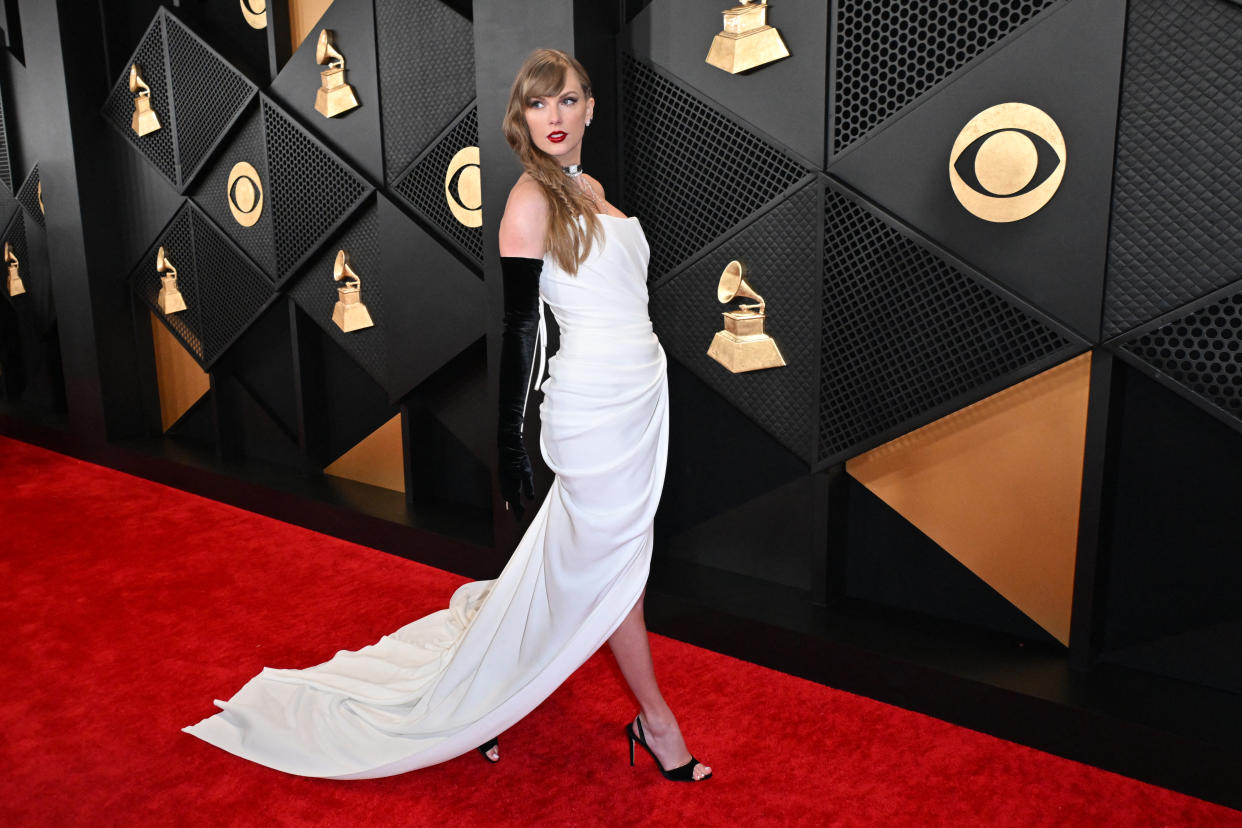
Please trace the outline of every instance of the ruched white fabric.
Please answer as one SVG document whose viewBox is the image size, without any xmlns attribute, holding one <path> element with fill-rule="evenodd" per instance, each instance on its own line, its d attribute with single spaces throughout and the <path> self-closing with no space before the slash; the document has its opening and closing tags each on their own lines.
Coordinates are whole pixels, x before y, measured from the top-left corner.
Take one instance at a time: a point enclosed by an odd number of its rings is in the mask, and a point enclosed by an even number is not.
<svg viewBox="0 0 1242 828">
<path fill-rule="evenodd" d="M 292 774 L 343 779 L 372 778 L 406 772 L 453 758 L 500 734 L 534 709 L 611 636 L 641 594 L 649 571 L 653 521 L 664 479 L 668 430 L 665 356 L 649 320 L 646 280 L 649 249 L 637 219 L 600 216 L 605 232 L 575 277 L 545 259 L 539 287 L 561 330 L 560 349 L 548 362 L 549 377 L 543 385 L 541 450 L 556 479 L 523 538 L 498 579 L 465 584 L 453 594 L 448 608 L 414 621 L 362 650 L 340 652 L 323 664 L 303 670 L 265 669 L 227 702 L 216 701 L 221 711 L 184 731 L 246 759 Z"/>
</svg>

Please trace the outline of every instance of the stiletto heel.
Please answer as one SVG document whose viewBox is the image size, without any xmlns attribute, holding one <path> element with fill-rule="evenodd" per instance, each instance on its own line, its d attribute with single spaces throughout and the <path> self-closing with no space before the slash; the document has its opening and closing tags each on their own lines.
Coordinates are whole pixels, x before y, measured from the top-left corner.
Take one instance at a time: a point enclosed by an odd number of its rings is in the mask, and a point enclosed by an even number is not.
<svg viewBox="0 0 1242 828">
<path fill-rule="evenodd" d="M 625 729 L 630 745 L 630 764 L 634 765 L 634 748 L 636 743 L 644 748 L 652 758 L 661 774 L 669 781 L 692 782 L 706 781 L 712 777 L 711 771 L 697 780 L 693 775 L 694 767 L 701 763 L 692 755 L 687 763 L 671 770 L 665 770 L 651 748 L 646 742 L 640 718 L 636 717 L 633 723 L 627 724 Z"/>
<path fill-rule="evenodd" d="M 498 737 L 494 737 L 487 742 L 477 748 L 477 749 L 489 763 L 495 763 L 499 761 L 498 758 L 494 759 L 487 752 L 498 746 Z"/>
</svg>

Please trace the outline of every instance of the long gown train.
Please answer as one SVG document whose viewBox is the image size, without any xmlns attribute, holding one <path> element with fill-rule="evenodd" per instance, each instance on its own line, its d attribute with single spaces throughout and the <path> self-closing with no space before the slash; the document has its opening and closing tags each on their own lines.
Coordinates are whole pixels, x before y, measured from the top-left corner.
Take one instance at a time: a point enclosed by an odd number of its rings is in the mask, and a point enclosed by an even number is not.
<svg viewBox="0 0 1242 828">
<path fill-rule="evenodd" d="M 244 758 L 296 775 L 348 779 L 393 775 L 444 761 L 470 750 L 513 725 L 536 707 L 609 638 L 641 595 L 650 565 L 653 519 L 664 481 L 668 425 L 665 357 L 648 319 L 646 278 L 649 249 L 637 219 L 601 216 L 605 236 L 572 277 L 547 258 L 540 279 L 540 296 L 554 314 L 561 331 L 560 349 L 548 363 L 549 378 L 543 385 L 541 451 L 557 478 L 523 538 L 497 580 L 467 583 L 454 592 L 448 608 L 418 619 L 359 651 L 341 651 L 325 663 L 303 670 L 264 669 L 227 702 L 215 701 L 222 711 L 184 730 Z"/>
</svg>

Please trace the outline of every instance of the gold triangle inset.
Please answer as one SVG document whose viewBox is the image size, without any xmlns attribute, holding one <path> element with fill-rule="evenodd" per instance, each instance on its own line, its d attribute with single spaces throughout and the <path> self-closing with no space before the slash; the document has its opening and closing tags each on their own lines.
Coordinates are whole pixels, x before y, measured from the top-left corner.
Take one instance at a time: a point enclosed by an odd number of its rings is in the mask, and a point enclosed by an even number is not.
<svg viewBox="0 0 1242 828">
<path fill-rule="evenodd" d="M 401 418 L 398 414 L 391 419 L 324 469 L 326 474 L 344 478 L 404 493 L 405 487 Z"/>
<path fill-rule="evenodd" d="M 1078 528 L 1091 358 L 1085 354 L 848 461 L 849 473 L 1058 640 L 1068 646 Z"/>
<path fill-rule="evenodd" d="M 161 414 L 162 429 L 166 433 L 209 389 L 210 383 L 208 374 L 203 371 L 193 357 L 154 314 L 149 311 Z"/>
</svg>

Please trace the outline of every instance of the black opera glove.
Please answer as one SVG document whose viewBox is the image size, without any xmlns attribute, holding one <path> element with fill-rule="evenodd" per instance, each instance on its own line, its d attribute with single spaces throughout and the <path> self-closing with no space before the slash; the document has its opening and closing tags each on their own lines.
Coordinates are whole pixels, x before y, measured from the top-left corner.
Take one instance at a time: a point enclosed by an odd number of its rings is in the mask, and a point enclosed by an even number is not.
<svg viewBox="0 0 1242 828">
<path fill-rule="evenodd" d="M 542 260 L 517 257 L 501 257 L 504 294 L 504 318 L 499 375 L 498 450 L 498 471 L 501 493 L 507 504 L 519 519 L 524 513 L 521 497 L 534 498 L 533 472 L 523 439 L 524 410 L 530 383 L 539 323 L 539 279 L 543 264 Z"/>
</svg>

